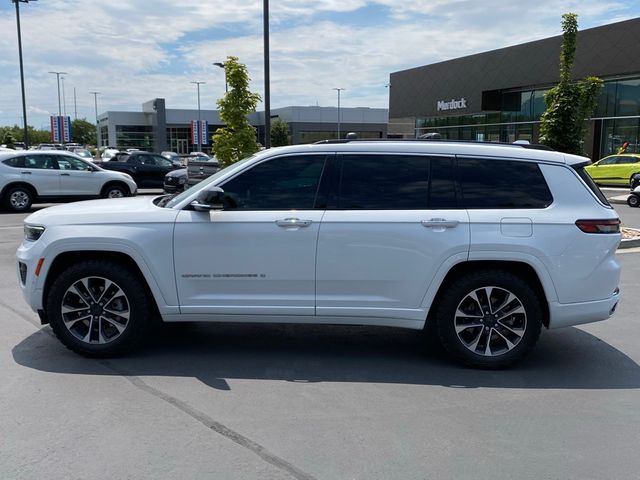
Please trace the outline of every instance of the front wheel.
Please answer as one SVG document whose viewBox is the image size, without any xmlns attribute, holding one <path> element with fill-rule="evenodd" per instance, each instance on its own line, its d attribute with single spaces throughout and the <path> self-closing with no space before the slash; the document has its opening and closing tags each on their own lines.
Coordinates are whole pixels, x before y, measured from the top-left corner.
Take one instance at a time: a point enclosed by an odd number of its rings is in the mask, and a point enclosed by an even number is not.
<svg viewBox="0 0 640 480">
<path fill-rule="evenodd" d="M 135 273 L 114 262 L 108 261 L 96 260 L 81 262 L 70 267 L 59 275 L 54 281 L 46 300 L 47 311 L 52 329 L 61 342 L 70 349 L 83 355 L 94 357 L 108 357 L 122 354 L 129 350 L 142 339 L 150 321 L 151 306 L 144 284 Z"/>
<path fill-rule="evenodd" d="M 533 348 L 540 334 L 542 322 L 542 307 L 538 297 L 529 284 L 516 275 L 502 271 L 480 271 L 460 278 L 448 287 L 438 303 L 436 313 L 438 334 L 445 349 L 461 362 L 474 367 L 499 368 L 507 366 L 521 359 Z"/>
<path fill-rule="evenodd" d="M 632 194 L 628 197 L 627 202 L 627 204 L 631 207 L 638 208 L 640 205 L 640 196 L 633 194 Z"/>
<path fill-rule="evenodd" d="M 103 198 L 122 198 L 127 196 L 127 190 L 121 185 L 108 185 L 103 191 Z"/>
</svg>

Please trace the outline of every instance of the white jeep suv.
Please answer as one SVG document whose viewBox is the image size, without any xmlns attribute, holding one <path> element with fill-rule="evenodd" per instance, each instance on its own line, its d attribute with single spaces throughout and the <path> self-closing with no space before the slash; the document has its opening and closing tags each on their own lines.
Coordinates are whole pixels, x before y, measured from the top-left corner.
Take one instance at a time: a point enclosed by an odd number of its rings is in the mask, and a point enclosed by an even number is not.
<svg viewBox="0 0 640 480">
<path fill-rule="evenodd" d="M 49 151 L 30 151 L 0 152 L 0 201 L 9 209 L 16 212 L 26 212 L 33 203 L 57 200 L 73 200 L 104 197 L 115 198 L 133 195 L 137 192 L 137 186 L 132 177 L 124 173 L 107 171 L 69 152 Z"/>
<path fill-rule="evenodd" d="M 353 141 L 271 148 L 235 164 L 177 196 L 145 197 L 92 201 L 54 207 L 34 213 L 25 220 L 25 239 L 17 253 L 18 278 L 28 304 L 70 349 L 89 356 L 117 355 L 132 347 L 156 317 L 166 322 L 194 321 L 265 322 L 379 325 L 414 329 L 433 328 L 448 351 L 459 360 L 475 366 L 498 367 L 512 363 L 533 348 L 543 326 L 552 329 L 610 318 L 619 300 L 618 282 L 621 270 L 614 254 L 620 242 L 619 218 L 583 169 L 589 159 L 528 146 L 422 141 Z"/>
</svg>

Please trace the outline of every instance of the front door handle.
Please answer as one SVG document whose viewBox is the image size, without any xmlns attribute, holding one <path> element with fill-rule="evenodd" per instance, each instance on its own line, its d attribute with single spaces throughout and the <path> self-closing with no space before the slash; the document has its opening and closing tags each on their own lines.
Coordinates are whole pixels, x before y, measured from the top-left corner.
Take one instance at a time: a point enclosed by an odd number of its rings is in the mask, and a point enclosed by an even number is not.
<svg viewBox="0 0 640 480">
<path fill-rule="evenodd" d="M 32 172 L 28 171 L 21 171 L 21 174 L 32 174 Z"/>
<path fill-rule="evenodd" d="M 422 225 L 429 228 L 455 228 L 459 224 L 459 220 L 449 220 L 442 218 L 433 218 L 429 220 L 425 220 L 421 221 Z"/>
<path fill-rule="evenodd" d="M 302 220 L 298 218 L 286 218 L 281 220 L 276 220 L 276 224 L 280 227 L 307 227 L 312 224 L 312 220 Z"/>
<path fill-rule="evenodd" d="M 62 173 L 59 175 L 64 176 L 70 176 L 70 174 L 68 173 Z"/>
</svg>

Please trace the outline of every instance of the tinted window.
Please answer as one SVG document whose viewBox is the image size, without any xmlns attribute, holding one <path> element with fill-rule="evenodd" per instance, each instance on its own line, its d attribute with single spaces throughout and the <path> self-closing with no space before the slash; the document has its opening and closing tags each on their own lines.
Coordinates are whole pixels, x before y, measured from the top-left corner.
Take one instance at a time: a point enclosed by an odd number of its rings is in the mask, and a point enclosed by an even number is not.
<svg viewBox="0 0 640 480">
<path fill-rule="evenodd" d="M 344 155 L 341 162 L 342 166 L 339 181 L 339 190 L 337 208 L 342 209 L 398 210 L 405 209 L 427 209 L 429 184 L 429 158 L 424 156 L 380 155 Z"/>
<path fill-rule="evenodd" d="M 225 209 L 268 210 L 313 209 L 320 179 L 324 166 L 326 157 L 322 155 L 317 156 L 292 156 L 276 158 L 262 163 L 241 174 L 222 185 L 226 196 Z"/>
<path fill-rule="evenodd" d="M 553 199 L 543 176 L 537 164 L 532 162 L 500 160 L 496 159 L 478 159 L 460 158 L 458 162 L 458 178 L 461 185 L 463 200 L 465 207 L 471 209 L 496 208 L 544 208 L 550 205 Z"/>
<path fill-rule="evenodd" d="M 57 164 L 52 156 L 48 155 L 24 155 L 24 168 L 35 169 L 57 169 Z"/>
<path fill-rule="evenodd" d="M 24 166 L 24 162 L 23 157 L 13 157 L 15 158 L 10 158 L 3 161 L 2 163 L 8 166 L 12 167 L 19 168 Z"/>
<path fill-rule="evenodd" d="M 431 171 L 429 193 L 429 209 L 444 209 L 457 208 L 456 193 L 454 176 L 453 161 L 451 158 L 445 158 L 435 157 L 430 159 Z"/>
</svg>

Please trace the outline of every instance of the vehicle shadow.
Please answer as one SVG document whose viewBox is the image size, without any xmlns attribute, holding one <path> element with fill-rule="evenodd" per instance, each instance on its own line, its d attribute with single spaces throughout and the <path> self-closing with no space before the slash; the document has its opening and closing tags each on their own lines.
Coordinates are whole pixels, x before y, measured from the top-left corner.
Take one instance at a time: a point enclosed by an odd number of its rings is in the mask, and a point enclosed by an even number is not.
<svg viewBox="0 0 640 480">
<path fill-rule="evenodd" d="M 466 368 L 452 362 L 435 342 L 427 342 L 420 332 L 386 328 L 284 325 L 196 324 L 166 325 L 146 347 L 129 357 L 105 360 L 94 360 L 81 357 L 67 350 L 55 339 L 48 326 L 26 338 L 12 349 L 13 358 L 20 365 L 45 372 L 89 375 L 156 376 L 195 377 L 212 388 L 223 390 L 231 389 L 225 379 L 279 380 L 295 382 L 350 382 L 436 385 L 454 388 L 582 389 L 640 389 L 640 366 L 628 356 L 596 337 L 576 328 L 569 328 L 543 334 L 536 348 L 529 357 L 511 369 L 491 371 Z"/>
</svg>

